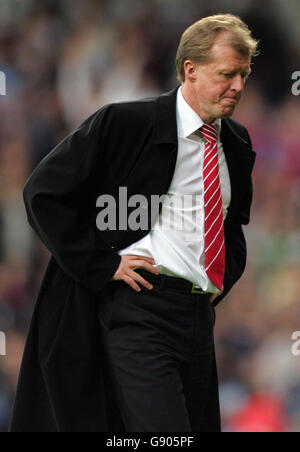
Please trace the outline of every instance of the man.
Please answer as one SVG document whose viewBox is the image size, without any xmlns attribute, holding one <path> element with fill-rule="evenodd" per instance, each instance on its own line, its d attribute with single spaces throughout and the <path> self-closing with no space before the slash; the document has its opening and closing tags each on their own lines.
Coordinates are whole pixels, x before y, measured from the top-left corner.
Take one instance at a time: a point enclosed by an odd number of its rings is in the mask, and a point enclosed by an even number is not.
<svg viewBox="0 0 300 452">
<path fill-rule="evenodd" d="M 230 15 L 216 15 L 199 20 L 183 34 L 178 50 L 176 64 L 181 87 L 157 98 L 105 106 L 88 119 L 52 151 L 38 166 L 25 185 L 24 196 L 29 222 L 52 254 L 36 305 L 25 349 L 10 431 L 215 431 L 221 431 L 217 375 L 213 345 L 214 308 L 228 292 L 244 271 L 246 260 L 246 246 L 241 224 L 248 224 L 252 194 L 251 174 L 255 159 L 247 129 L 230 119 L 240 99 L 257 45 L 246 25 L 237 17 Z M 128 197 L 142 195 L 146 201 L 144 209 L 149 214 L 146 228 L 119 227 L 124 220 L 124 202 L 118 195 L 120 187 L 126 187 Z M 117 229 L 99 227 L 99 207 L 103 207 L 100 195 L 108 195 L 115 200 Z M 157 215 L 151 215 L 149 207 L 154 196 L 166 195 Z M 190 195 L 197 203 L 177 209 L 176 201 Z M 160 225 L 169 213 L 174 216 L 167 229 Z M 126 220 L 133 213 L 132 204 L 128 202 Z M 192 228 L 177 227 L 182 219 Z"/>
</svg>

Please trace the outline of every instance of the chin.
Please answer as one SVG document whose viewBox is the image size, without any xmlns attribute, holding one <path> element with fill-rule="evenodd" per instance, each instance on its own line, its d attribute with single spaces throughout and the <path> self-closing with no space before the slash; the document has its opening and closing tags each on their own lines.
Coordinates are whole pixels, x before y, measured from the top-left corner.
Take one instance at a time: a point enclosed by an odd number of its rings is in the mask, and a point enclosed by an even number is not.
<svg viewBox="0 0 300 452">
<path fill-rule="evenodd" d="M 235 108 L 232 108 L 228 109 L 228 108 L 220 114 L 219 118 L 223 119 L 228 118 L 229 118 L 234 114 Z"/>
</svg>

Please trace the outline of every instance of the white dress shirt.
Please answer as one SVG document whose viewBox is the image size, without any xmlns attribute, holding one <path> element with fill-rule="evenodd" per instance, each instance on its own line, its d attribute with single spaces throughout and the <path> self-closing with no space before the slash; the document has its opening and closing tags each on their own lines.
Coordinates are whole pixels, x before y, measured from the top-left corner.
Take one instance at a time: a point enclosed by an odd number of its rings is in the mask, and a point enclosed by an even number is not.
<svg viewBox="0 0 300 452">
<path fill-rule="evenodd" d="M 217 289 L 206 275 L 205 268 L 204 233 L 204 221 L 205 215 L 204 202 L 203 164 L 205 148 L 205 139 L 199 131 L 204 122 L 189 105 L 184 98 L 180 87 L 177 96 L 176 113 L 178 137 L 178 152 L 176 165 L 172 181 L 162 206 L 161 212 L 149 234 L 137 242 L 124 249 L 119 251 L 119 255 L 132 254 L 153 258 L 161 274 L 169 275 L 183 278 L 193 283 L 195 287 L 200 288 L 204 291 L 217 294 Z M 218 129 L 218 146 L 219 166 L 224 218 L 226 217 L 231 198 L 231 190 L 229 174 L 224 152 L 220 139 L 221 121 L 219 118 L 215 123 Z"/>
</svg>

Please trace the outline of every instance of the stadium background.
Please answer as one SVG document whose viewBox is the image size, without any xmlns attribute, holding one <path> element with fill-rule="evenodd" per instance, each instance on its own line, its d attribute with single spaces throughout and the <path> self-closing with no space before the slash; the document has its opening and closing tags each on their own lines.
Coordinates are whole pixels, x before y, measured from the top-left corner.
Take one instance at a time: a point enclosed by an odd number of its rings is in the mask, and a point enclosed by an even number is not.
<svg viewBox="0 0 300 452">
<path fill-rule="evenodd" d="M 14 396 L 22 353 L 34 302 L 49 258 L 48 252 L 27 225 L 21 191 L 27 178 L 39 161 L 68 133 L 90 114 L 105 103 L 157 95 L 176 86 L 174 59 L 180 35 L 187 26 L 206 15 L 222 12 L 236 13 L 246 21 L 260 41 L 261 55 L 254 60 L 253 71 L 242 100 L 234 117 L 246 125 L 250 132 L 257 158 L 254 174 L 254 196 L 251 224 L 245 228 L 249 253 L 247 269 L 241 280 L 219 307 L 216 328 L 216 343 L 220 381 L 220 390 L 224 431 L 236 432 L 243 431 L 300 432 L 300 357 L 292 354 L 292 332 L 300 330 L 299 276 L 300 164 L 299 132 L 300 120 L 299 97 L 292 95 L 292 73 L 300 69 L 300 0 L 212 0 L 208 2 L 191 0 L 126 0 L 70 1 L 0 0 L 0 68 L 7 76 L 7 95 L 0 98 L 0 328 L 7 335 L 7 356 L 0 356 L 0 431 L 6 431 Z"/>
</svg>

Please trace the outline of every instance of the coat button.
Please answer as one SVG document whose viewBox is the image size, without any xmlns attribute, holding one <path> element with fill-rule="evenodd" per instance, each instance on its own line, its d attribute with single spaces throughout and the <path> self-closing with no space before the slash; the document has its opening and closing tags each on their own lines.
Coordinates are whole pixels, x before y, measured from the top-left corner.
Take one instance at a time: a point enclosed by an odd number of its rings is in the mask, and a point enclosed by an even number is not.
<svg viewBox="0 0 300 452">
<path fill-rule="evenodd" d="M 111 249 L 116 251 L 118 248 L 118 247 L 114 245 L 110 247 L 112 248 Z"/>
</svg>

